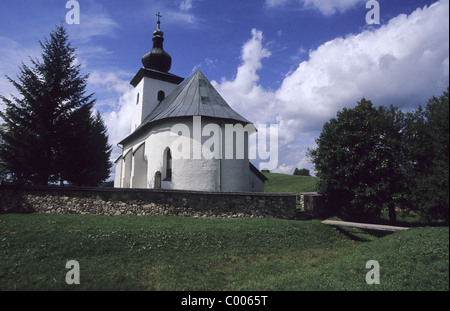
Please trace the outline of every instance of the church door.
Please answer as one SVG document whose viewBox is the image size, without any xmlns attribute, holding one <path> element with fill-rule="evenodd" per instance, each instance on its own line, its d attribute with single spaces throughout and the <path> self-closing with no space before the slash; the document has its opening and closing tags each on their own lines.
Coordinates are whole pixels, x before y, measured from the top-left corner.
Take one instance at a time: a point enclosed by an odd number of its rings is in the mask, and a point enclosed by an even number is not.
<svg viewBox="0 0 450 311">
<path fill-rule="evenodd" d="M 155 173 L 154 182 L 154 188 L 157 189 L 161 189 L 161 173 L 162 172 L 158 171 Z"/>
</svg>

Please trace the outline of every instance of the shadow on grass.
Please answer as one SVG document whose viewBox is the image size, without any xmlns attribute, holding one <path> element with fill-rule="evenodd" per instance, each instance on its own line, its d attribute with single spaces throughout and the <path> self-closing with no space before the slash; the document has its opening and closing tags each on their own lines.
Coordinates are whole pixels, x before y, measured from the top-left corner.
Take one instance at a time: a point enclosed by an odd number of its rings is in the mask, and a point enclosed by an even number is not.
<svg viewBox="0 0 450 311">
<path fill-rule="evenodd" d="M 354 241 L 361 242 L 369 242 L 373 240 L 373 238 L 379 238 L 380 238 L 391 234 L 395 232 L 383 231 L 373 230 L 367 229 L 343 228 L 338 226 L 334 226 L 335 229 L 344 235 L 348 238 Z"/>
</svg>

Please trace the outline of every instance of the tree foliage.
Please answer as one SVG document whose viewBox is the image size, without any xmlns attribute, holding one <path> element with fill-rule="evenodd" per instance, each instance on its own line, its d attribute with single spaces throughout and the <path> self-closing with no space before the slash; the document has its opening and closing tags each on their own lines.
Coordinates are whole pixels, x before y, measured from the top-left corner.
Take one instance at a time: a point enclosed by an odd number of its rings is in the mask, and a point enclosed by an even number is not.
<svg viewBox="0 0 450 311">
<path fill-rule="evenodd" d="M 449 89 L 439 97 L 432 97 L 428 102 L 425 108 L 420 107 L 417 111 L 410 114 L 410 119 L 406 144 L 409 154 L 410 162 L 409 173 L 408 177 L 411 179 L 409 197 L 411 204 L 410 209 L 417 212 L 431 220 L 436 219 L 445 219 L 448 224 L 449 210 Z"/>
<path fill-rule="evenodd" d="M 17 81 L 7 76 L 21 97 L 12 96 L 12 100 L 0 95 L 6 107 L 5 112 L 0 112 L 0 116 L 5 123 L 0 133 L 2 143 L 0 147 L 0 157 L 10 179 L 15 182 L 45 185 L 52 183 L 65 181 L 79 185 L 95 185 L 109 177 L 110 164 L 109 159 L 111 148 L 107 143 L 106 131 L 100 116 L 92 116 L 92 109 L 95 102 L 92 94 L 86 95 L 86 82 L 89 76 L 80 74 L 80 64 L 76 65 L 76 57 L 75 50 L 70 43 L 64 27 L 60 26 L 50 33 L 50 38 L 40 43 L 43 52 L 41 56 L 42 60 L 31 59 L 32 67 L 22 64 Z"/>
<path fill-rule="evenodd" d="M 295 169 L 293 173 L 293 175 L 306 176 L 310 176 L 310 171 L 308 169 L 304 168 L 300 169 L 296 168 Z"/>
<path fill-rule="evenodd" d="M 332 211 L 350 219 L 360 219 L 377 218 L 383 209 L 388 210 L 391 221 L 396 221 L 396 208 L 416 211 L 430 218 L 444 218 L 448 223 L 448 166 L 449 130 L 448 123 L 449 96 L 447 90 L 440 98 L 432 97 L 424 110 L 420 105 L 416 112 L 404 113 L 394 106 L 387 108 L 382 106 L 375 108 L 370 101 L 363 98 L 353 109 L 346 108 L 337 112 L 337 116 L 324 124 L 321 134 L 316 141 L 317 148 L 310 150 L 309 154 L 320 178 L 318 186 L 319 192 L 326 194 L 329 206 Z"/>
<path fill-rule="evenodd" d="M 390 140 L 387 135 L 395 126 L 386 127 L 390 120 L 398 111 L 391 107 L 388 114 L 385 108 L 375 108 L 370 101 L 363 99 L 352 109 L 345 108 L 337 113 L 337 117 L 324 124 L 320 137 L 316 140 L 318 147 L 309 152 L 320 178 L 318 186 L 319 192 L 326 193 L 329 202 L 333 210 L 348 217 L 357 219 L 377 217 L 385 204 L 385 197 L 394 197 L 396 190 L 390 187 L 397 182 L 395 175 L 391 174 L 397 165 L 395 156 L 392 152 L 396 149 L 395 140 Z"/>
</svg>

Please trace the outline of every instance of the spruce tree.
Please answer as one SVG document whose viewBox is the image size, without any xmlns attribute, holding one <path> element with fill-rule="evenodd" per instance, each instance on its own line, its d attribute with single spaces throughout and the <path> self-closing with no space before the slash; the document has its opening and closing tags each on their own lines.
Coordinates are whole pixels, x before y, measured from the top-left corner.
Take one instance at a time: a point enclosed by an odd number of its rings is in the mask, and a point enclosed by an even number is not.
<svg viewBox="0 0 450 311">
<path fill-rule="evenodd" d="M 77 57 L 63 26 L 58 26 L 50 34 L 50 38 L 40 43 L 42 50 L 41 60 L 31 59 L 32 66 L 21 65 L 17 81 L 7 76 L 21 97 L 12 96 L 12 100 L 0 95 L 6 107 L 5 112 L 0 112 L 4 125 L 0 132 L 2 143 L 0 147 L 0 158 L 5 170 L 12 181 L 28 184 L 48 185 L 49 183 L 66 182 L 82 185 L 96 185 L 108 178 L 111 165 L 109 158 L 111 148 L 107 142 L 106 130 L 99 115 L 92 117 L 92 108 L 95 102 L 92 94 L 86 95 L 86 83 L 89 76 L 81 74 L 80 65 L 75 63 Z M 74 168 L 78 169 L 78 175 L 71 172 Z M 85 159 L 89 153 L 89 162 Z"/>
<path fill-rule="evenodd" d="M 102 181 L 106 180 L 109 176 L 109 171 L 111 167 L 109 160 L 111 150 L 106 133 L 106 128 L 99 112 L 94 115 L 89 111 L 81 109 L 78 113 L 74 114 L 70 123 L 72 130 L 67 132 L 67 140 L 73 143 L 68 144 L 64 144 L 63 149 L 64 156 L 61 160 L 61 174 L 63 179 L 69 181 L 74 185 L 79 186 L 96 186 Z"/>
</svg>

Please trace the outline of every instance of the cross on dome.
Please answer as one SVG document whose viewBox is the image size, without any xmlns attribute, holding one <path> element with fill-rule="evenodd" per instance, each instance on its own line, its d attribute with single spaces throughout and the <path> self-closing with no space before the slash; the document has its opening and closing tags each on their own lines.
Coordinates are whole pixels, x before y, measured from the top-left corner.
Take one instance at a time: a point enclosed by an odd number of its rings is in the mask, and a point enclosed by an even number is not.
<svg viewBox="0 0 450 311">
<path fill-rule="evenodd" d="M 157 22 L 157 29 L 153 33 L 153 47 L 151 51 L 146 54 L 142 57 L 142 62 L 145 68 L 152 69 L 159 71 L 166 72 L 166 73 L 170 70 L 171 66 L 171 58 L 169 54 L 163 50 L 164 33 L 160 28 L 160 19 L 162 16 L 159 11 L 156 15 L 158 19 Z"/>
</svg>

